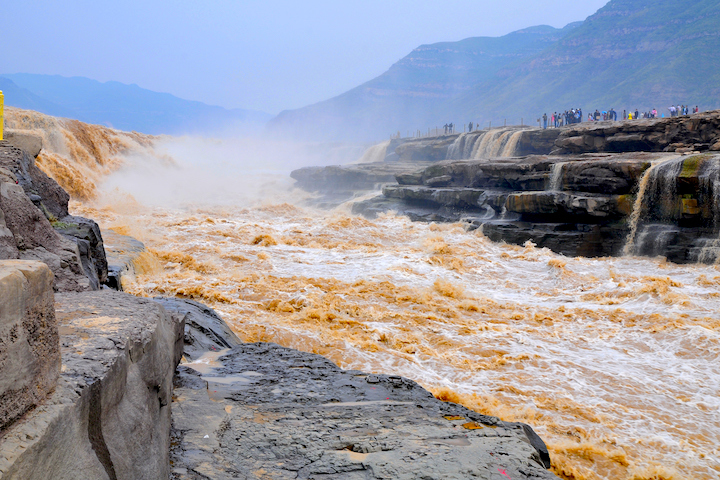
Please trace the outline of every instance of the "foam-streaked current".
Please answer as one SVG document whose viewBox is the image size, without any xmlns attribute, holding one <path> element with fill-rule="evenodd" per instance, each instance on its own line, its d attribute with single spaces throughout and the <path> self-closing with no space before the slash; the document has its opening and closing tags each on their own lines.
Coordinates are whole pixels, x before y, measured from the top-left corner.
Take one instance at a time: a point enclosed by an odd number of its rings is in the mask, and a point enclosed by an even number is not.
<svg viewBox="0 0 720 480">
<path fill-rule="evenodd" d="M 137 237 L 150 249 L 137 263 L 138 277 L 123 284 L 128 292 L 140 295 L 179 295 L 205 302 L 220 312 L 244 341 L 267 341 L 322 354 L 346 368 L 405 375 L 443 397 L 482 412 L 532 425 L 549 445 L 556 472 L 570 478 L 594 479 L 715 478 L 720 474 L 720 319 L 720 270 L 717 266 L 676 265 L 653 258 L 567 258 L 542 249 L 490 243 L 480 232 L 467 232 L 459 225 L 427 225 L 390 215 L 371 221 L 338 212 L 324 212 L 283 204 L 247 209 L 222 208 L 187 211 L 152 209 L 123 216 L 112 207 L 96 210 L 76 205 L 77 212 L 99 219 L 104 227 Z"/>
</svg>

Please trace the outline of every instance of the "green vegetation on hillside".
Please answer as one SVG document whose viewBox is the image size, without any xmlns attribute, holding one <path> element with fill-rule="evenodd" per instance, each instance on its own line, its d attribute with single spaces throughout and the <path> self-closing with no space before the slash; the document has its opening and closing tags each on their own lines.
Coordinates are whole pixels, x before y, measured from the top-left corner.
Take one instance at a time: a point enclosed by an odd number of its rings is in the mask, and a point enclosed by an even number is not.
<svg viewBox="0 0 720 480">
<path fill-rule="evenodd" d="M 613 0 L 583 22 L 558 30 L 551 27 L 534 27 L 497 38 L 472 38 L 461 41 L 420 46 L 377 78 L 337 97 L 302 109 L 281 113 L 272 123 L 274 129 L 311 137 L 380 139 L 398 131 L 403 135 L 452 122 L 461 125 L 470 121 L 484 125 L 491 121 L 495 126 L 507 119 L 509 124 L 525 121 L 529 125 L 544 113 L 580 107 L 586 112 L 611 108 L 646 111 L 655 108 L 666 115 L 669 104 L 699 105 L 703 110 L 720 107 L 720 2 L 712 0 Z"/>
</svg>

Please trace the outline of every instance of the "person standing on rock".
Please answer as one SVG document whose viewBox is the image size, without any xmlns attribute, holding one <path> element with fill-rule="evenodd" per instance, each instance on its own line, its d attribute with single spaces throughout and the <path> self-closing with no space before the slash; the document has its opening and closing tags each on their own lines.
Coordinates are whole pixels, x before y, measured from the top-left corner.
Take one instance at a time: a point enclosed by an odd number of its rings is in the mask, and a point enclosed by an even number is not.
<svg viewBox="0 0 720 480">
<path fill-rule="evenodd" d="M 472 132 L 473 130 L 473 122 L 471 121 L 470 123 L 469 121 L 468 132 Z"/>
<path fill-rule="evenodd" d="M 546 113 L 545 112 L 542 118 L 543 120 L 543 129 L 547 129 L 547 123 L 548 117 Z"/>
</svg>

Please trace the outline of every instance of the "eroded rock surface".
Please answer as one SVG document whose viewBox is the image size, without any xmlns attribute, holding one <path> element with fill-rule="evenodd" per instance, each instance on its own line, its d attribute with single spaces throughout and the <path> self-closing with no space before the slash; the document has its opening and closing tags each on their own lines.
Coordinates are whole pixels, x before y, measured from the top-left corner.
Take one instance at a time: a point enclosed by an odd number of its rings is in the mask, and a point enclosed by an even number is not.
<svg viewBox="0 0 720 480">
<path fill-rule="evenodd" d="M 56 295 L 56 312 L 59 328 L 62 367 L 55 391 L 43 402 L 4 432 L 0 442 L 0 477 L 4 480 L 33 480 L 164 479 L 169 477 L 169 453 L 170 408 L 173 372 L 182 352 L 182 320 L 170 315 L 156 302 L 108 290 L 94 292 L 65 293 Z"/>
<path fill-rule="evenodd" d="M 0 259 L 25 259 L 41 261 L 47 264 L 55 275 L 57 291 L 78 291 L 98 288 L 107 281 L 107 263 L 100 230 L 94 221 L 80 217 L 70 216 L 68 212 L 69 196 L 60 186 L 37 167 L 33 157 L 27 152 L 5 142 L 0 142 L 0 217 Z"/>
<path fill-rule="evenodd" d="M 547 471 L 549 456 L 542 442 L 529 427 L 478 414 L 455 404 L 441 402 L 415 383 L 404 378 L 342 370 L 325 358 L 271 344 L 255 343 L 241 345 L 181 367 L 176 382 L 173 418 L 175 437 L 172 459 L 174 479 L 339 479 L 386 479 L 390 480 L 487 478 L 540 479 L 557 478 Z"/>
<path fill-rule="evenodd" d="M 712 153 L 699 154 L 641 153 L 608 154 L 598 153 L 561 156 L 532 156 L 507 159 L 444 161 L 416 171 L 396 176 L 399 184 L 383 186 L 382 195 L 355 203 L 351 211 L 370 217 L 392 210 L 419 221 L 453 222 L 464 221 L 470 229 L 482 227 L 484 234 L 492 240 L 520 244 L 530 241 L 536 244 L 570 256 L 607 256 L 628 253 L 644 255 L 662 255 L 675 262 L 714 262 L 720 254 L 720 156 Z"/>
<path fill-rule="evenodd" d="M 20 416 L 41 402 L 55 386 L 60 372 L 60 349 L 57 325 L 54 308 L 53 285 L 53 275 L 45 263 L 15 260 L 0 261 L 0 432 L 4 431 Z"/>
</svg>

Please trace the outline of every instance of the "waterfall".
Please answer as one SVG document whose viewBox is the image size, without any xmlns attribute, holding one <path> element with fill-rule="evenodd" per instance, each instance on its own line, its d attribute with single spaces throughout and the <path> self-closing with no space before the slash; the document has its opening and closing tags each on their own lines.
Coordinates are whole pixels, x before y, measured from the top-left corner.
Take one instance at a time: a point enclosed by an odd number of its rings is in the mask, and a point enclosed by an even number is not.
<svg viewBox="0 0 720 480">
<path fill-rule="evenodd" d="M 497 137 L 498 131 L 493 132 L 489 132 L 484 135 L 483 136 L 480 142 L 477 143 L 472 153 L 471 158 L 474 159 L 481 159 L 487 157 L 486 153 L 488 145 Z"/>
<path fill-rule="evenodd" d="M 453 143 L 449 148 L 445 160 L 459 160 L 463 151 L 463 148 L 467 134 L 463 133 L 458 136 Z"/>
<path fill-rule="evenodd" d="M 630 223 L 630 230 L 623 251 L 623 255 L 632 255 L 637 253 L 636 239 L 640 222 L 652 214 L 651 209 L 660 208 L 660 217 L 668 217 L 667 212 L 672 212 L 674 208 L 673 203 L 677 203 L 677 179 L 683 164 L 683 157 L 673 157 L 668 159 L 655 162 L 645 172 L 639 184 L 638 193 L 629 219 Z"/>
<path fill-rule="evenodd" d="M 468 139 L 466 140 L 463 152 L 463 159 L 470 159 L 474 158 L 474 152 L 476 147 L 479 142 L 486 134 L 485 132 L 480 132 L 468 137 Z"/>
<path fill-rule="evenodd" d="M 559 162 L 551 165 L 550 176 L 549 191 L 562 191 L 563 187 L 563 166 L 569 162 Z"/>
<path fill-rule="evenodd" d="M 518 143 L 523 134 L 522 130 L 513 133 L 507 143 L 504 147 L 501 156 L 504 157 L 511 157 L 515 156 Z"/>
<path fill-rule="evenodd" d="M 700 183 L 699 193 L 701 198 L 708 202 L 711 206 L 713 214 L 714 229 L 716 237 L 707 241 L 703 246 L 698 256 L 698 263 L 709 263 L 720 264 L 720 163 L 714 162 L 705 174 L 699 177 Z"/>
<path fill-rule="evenodd" d="M 486 133 L 482 139 L 472 157 L 474 159 L 480 159 L 495 158 L 500 156 L 508 142 L 508 140 L 513 133 L 513 131 L 499 130 Z"/>
<path fill-rule="evenodd" d="M 387 153 L 387 149 L 390 144 L 390 139 L 379 144 L 374 145 L 367 149 L 361 158 L 356 163 L 379 163 L 384 161 L 386 157 Z"/>
</svg>

